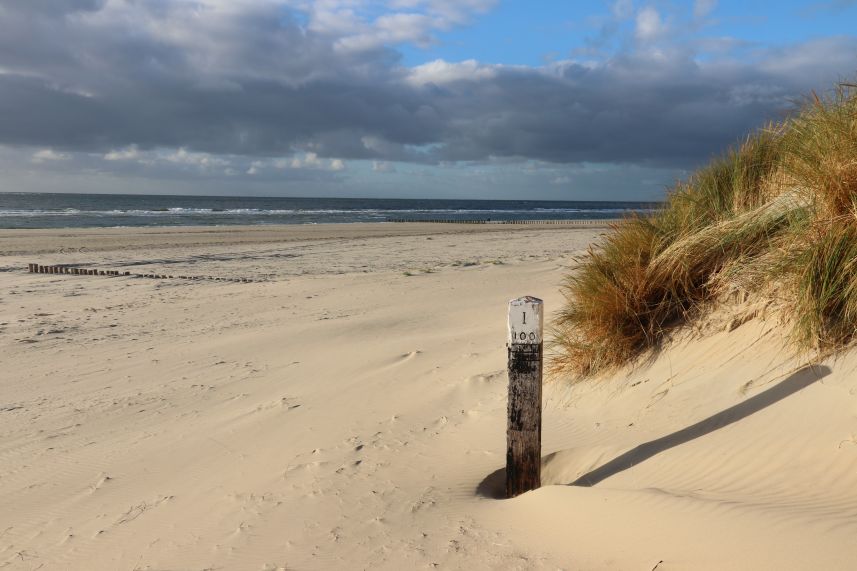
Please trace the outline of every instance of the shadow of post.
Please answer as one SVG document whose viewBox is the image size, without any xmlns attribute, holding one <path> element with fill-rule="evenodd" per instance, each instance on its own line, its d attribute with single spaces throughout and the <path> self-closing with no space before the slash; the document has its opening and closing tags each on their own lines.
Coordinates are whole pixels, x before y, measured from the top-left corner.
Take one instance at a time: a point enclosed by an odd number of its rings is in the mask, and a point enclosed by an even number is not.
<svg viewBox="0 0 857 571">
<path fill-rule="evenodd" d="M 587 487 L 593 486 L 610 477 L 628 469 L 662 452 L 711 433 L 741 420 L 780 401 L 812 384 L 831 373 L 830 367 L 822 366 L 806 366 L 788 377 L 776 385 L 744 401 L 683 429 L 657 439 L 642 444 L 588 473 L 583 475 L 569 485 Z"/>
<path fill-rule="evenodd" d="M 741 420 L 782 400 L 814 383 L 832 372 L 828 366 L 807 366 L 792 374 L 776 385 L 744 401 L 683 429 L 640 445 L 580 477 L 568 485 L 586 487 L 591 487 L 662 452 L 711 433 Z M 505 498 L 505 468 L 501 468 L 491 473 L 478 484 L 476 491 L 477 496 L 500 499 Z"/>
</svg>

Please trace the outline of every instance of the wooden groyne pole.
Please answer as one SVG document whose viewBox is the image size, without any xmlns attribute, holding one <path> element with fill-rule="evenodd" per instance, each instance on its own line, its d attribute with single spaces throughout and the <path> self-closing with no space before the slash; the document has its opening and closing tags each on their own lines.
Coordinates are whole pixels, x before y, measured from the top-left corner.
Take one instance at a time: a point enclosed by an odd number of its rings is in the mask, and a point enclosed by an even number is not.
<svg viewBox="0 0 857 571">
<path fill-rule="evenodd" d="M 129 271 L 92 269 L 88 268 L 81 268 L 62 265 L 51 265 L 47 266 L 34 263 L 27 263 L 27 271 L 30 273 L 76 275 L 85 276 L 94 276 L 117 277 L 121 276 L 167 280 L 177 279 L 192 280 L 205 280 L 225 282 L 248 283 L 253 283 L 257 281 L 249 278 L 243 277 L 192 276 L 178 276 L 166 274 L 135 274 Z"/>
<path fill-rule="evenodd" d="M 508 311 L 508 405 L 506 475 L 506 496 L 510 498 L 540 487 L 542 406 L 543 332 L 543 300 L 534 297 L 526 296 L 509 301 Z"/>
</svg>

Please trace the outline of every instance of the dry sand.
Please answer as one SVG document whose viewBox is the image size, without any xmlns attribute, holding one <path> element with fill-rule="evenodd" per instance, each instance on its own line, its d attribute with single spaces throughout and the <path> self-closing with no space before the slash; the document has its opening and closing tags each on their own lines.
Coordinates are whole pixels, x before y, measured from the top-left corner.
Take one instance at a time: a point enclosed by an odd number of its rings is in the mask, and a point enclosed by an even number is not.
<svg viewBox="0 0 857 571">
<path fill-rule="evenodd" d="M 573 258 L 600 230 L 393 225 L 229 230 L 0 232 L 0 569 L 95 570 L 431 569 L 710 570 L 857 569 L 857 358 L 848 356 L 804 370 L 785 350 L 776 324 L 755 319 L 685 336 L 647 366 L 575 388 L 559 380 L 545 388 L 544 488 L 512 500 L 493 499 L 505 457 L 505 310 L 507 299 L 528 293 L 545 299 L 548 312 L 561 306 L 557 287 Z M 26 262 L 88 264 L 127 271 L 265 278 L 267 282 L 247 284 L 25 274 Z"/>
</svg>

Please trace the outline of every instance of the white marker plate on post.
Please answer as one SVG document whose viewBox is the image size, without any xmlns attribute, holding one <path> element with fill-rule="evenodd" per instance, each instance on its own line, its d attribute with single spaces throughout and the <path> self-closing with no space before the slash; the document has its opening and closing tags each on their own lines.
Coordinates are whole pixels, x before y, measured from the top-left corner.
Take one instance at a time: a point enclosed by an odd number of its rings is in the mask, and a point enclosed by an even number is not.
<svg viewBox="0 0 857 571">
<path fill-rule="evenodd" d="M 543 303 L 541 299 L 530 296 L 510 300 L 508 314 L 508 330 L 507 345 L 522 344 L 542 344 L 543 332 Z"/>
</svg>

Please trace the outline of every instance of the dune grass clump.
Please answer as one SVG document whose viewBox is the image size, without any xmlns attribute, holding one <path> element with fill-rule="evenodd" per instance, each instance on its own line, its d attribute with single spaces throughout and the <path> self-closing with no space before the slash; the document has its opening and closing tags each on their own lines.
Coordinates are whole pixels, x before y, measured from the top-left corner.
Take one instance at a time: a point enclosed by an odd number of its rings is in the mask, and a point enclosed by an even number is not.
<svg viewBox="0 0 857 571">
<path fill-rule="evenodd" d="M 783 170 L 789 178 L 795 181 L 795 188 L 811 206 L 813 216 L 793 238 L 804 247 L 796 247 L 790 264 L 794 301 L 795 337 L 802 346 L 817 348 L 826 353 L 848 345 L 853 340 L 857 326 L 857 90 L 852 86 L 841 85 L 833 95 L 824 99 L 815 97 L 802 113 L 792 120 L 790 128 L 783 137 Z"/>
<path fill-rule="evenodd" d="M 816 347 L 824 351 L 834 350 L 849 343 L 857 327 L 857 229 L 851 224 L 835 223 L 823 232 L 811 237 L 812 241 L 794 260 L 795 305 L 793 313 L 795 320 L 795 335 L 799 343 L 806 347 Z"/>
<path fill-rule="evenodd" d="M 795 182 L 795 189 L 812 201 L 820 221 L 825 223 L 841 217 L 848 218 L 852 224 L 857 216 L 857 132 L 857 86 L 843 85 L 831 96 L 824 99 L 815 96 L 802 112 L 790 121 L 782 137 L 782 163 L 785 171 Z"/>
<path fill-rule="evenodd" d="M 842 86 L 825 100 L 814 96 L 792 119 L 763 128 L 673 188 L 663 208 L 648 216 L 635 216 L 616 224 L 600 244 L 590 249 L 562 287 L 567 301 L 554 326 L 554 342 L 559 354 L 553 363 L 555 370 L 585 376 L 625 365 L 665 343 L 672 331 L 706 315 L 724 296 L 730 285 L 740 284 L 745 292 L 774 297 L 793 325 L 792 338 L 798 350 L 832 351 L 852 343 L 857 323 L 857 98 L 848 86 Z"/>
</svg>

